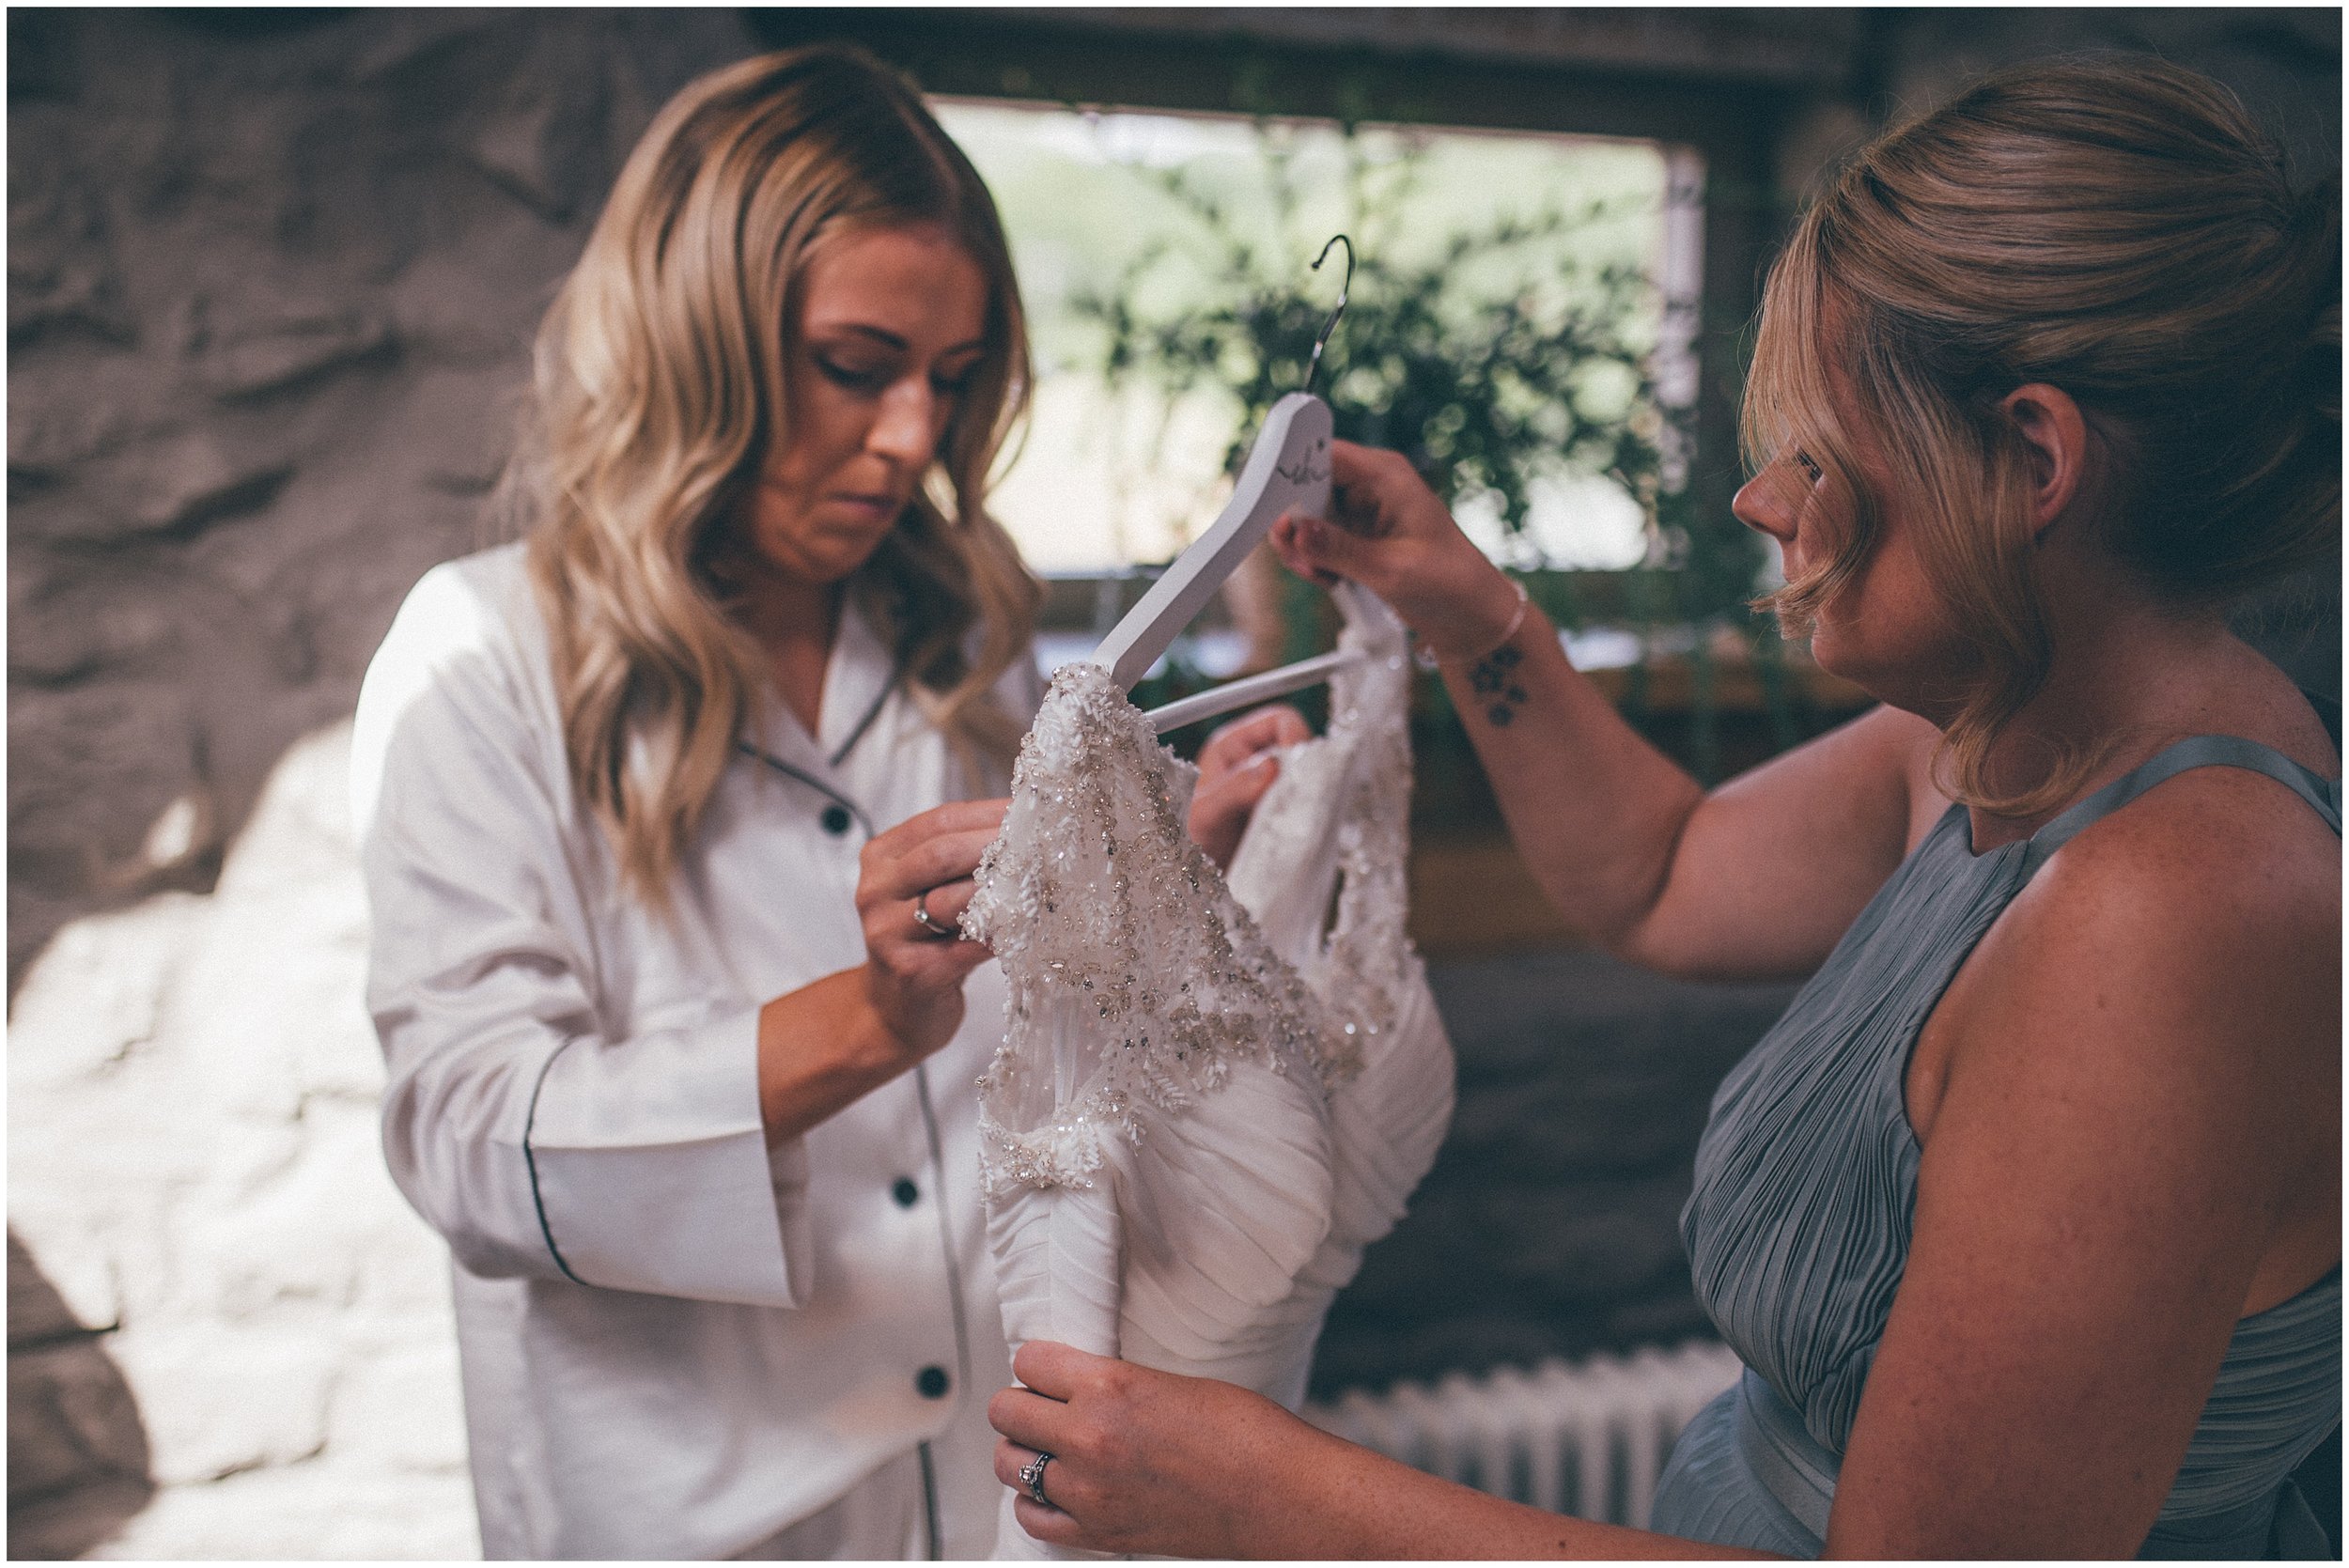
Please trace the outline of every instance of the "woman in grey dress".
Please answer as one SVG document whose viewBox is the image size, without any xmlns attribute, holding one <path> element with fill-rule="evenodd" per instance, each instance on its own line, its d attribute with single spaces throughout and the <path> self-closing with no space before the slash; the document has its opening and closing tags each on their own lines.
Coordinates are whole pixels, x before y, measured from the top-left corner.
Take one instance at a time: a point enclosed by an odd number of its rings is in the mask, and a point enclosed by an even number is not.
<svg viewBox="0 0 2349 1568">
<path fill-rule="evenodd" d="M 1565 660 L 1551 628 L 1478 554 L 1400 457 L 1340 446 L 1336 520 L 1285 520 L 1276 536 L 1293 568 L 1361 582 L 1392 603 L 1437 655 L 1529 866 L 1592 939 L 1627 958 L 1683 976 L 1812 978 L 1716 1098 L 1683 1225 L 1698 1296 L 1750 1371 L 1683 1436 L 1647 1533 L 1578 1522 L 1466 1491 L 1337 1441 L 1241 1390 L 1031 1344 L 992 1407 L 1002 1480 L 1051 1454 L 1019 1517 L 1038 1538 L 1101 1548 L 1211 1556 L 2263 1556 L 2324 1550 L 2289 1472 L 2340 1421 L 2340 783 L 2328 731 L 2288 677 L 2228 632 L 2228 609 L 2271 578 L 2339 550 L 2340 254 L 2337 187 L 2295 196 L 2275 151 L 2223 89 L 2181 70 L 2145 61 L 2053 64 L 2005 73 L 1864 150 L 1801 222 L 1770 279 L 1745 416 L 1754 474 L 1735 509 L 1782 547 L 1786 582 L 1773 606 L 1826 668 L 1867 687 L 1883 706 L 1708 794 L 1637 737 Z"/>
</svg>

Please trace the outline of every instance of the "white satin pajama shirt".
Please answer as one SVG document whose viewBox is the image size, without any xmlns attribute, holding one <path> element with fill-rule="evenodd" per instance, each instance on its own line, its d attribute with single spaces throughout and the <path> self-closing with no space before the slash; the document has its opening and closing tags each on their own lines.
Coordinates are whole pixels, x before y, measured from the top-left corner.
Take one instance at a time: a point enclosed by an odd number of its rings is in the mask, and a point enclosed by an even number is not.
<svg viewBox="0 0 2349 1568">
<path fill-rule="evenodd" d="M 760 1004 L 865 958 L 853 896 L 865 838 L 944 800 L 1004 789 L 971 790 L 944 741 L 894 681 L 889 654 L 855 612 L 845 613 L 825 679 L 817 737 L 772 701 L 714 795 L 664 924 L 627 895 L 606 838 L 569 785 L 543 626 L 516 545 L 436 567 L 412 592 L 367 673 L 356 718 L 352 790 L 374 924 L 367 1000 L 388 1063 L 383 1141 L 397 1186 L 450 1245 L 471 1457 L 486 1554 L 499 1558 L 986 1557 L 999 1509 L 984 1405 L 1010 1378 L 976 1188 L 976 1079 L 1002 1034 L 1002 978 L 992 962 L 970 979 L 965 1024 L 946 1048 L 770 1155 L 762 1131 L 754 1044 Z M 1024 660 L 1000 691 L 1025 718 L 1040 693 Z"/>
</svg>

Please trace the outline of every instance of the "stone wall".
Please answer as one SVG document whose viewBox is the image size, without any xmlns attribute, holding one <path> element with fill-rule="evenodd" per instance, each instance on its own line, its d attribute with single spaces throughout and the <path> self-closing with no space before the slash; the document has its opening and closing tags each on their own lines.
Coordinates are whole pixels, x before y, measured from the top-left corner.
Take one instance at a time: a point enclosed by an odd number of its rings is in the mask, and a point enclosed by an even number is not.
<svg viewBox="0 0 2349 1568">
<path fill-rule="evenodd" d="M 503 458 L 531 330 L 627 147 L 677 85 L 753 47 L 766 23 L 740 11 L 15 11 L 9 13 L 9 419 L 10 1546 L 13 1555 L 434 1557 L 471 1549 L 440 1247 L 390 1191 L 371 1131 L 379 1072 L 356 999 L 361 924 L 334 757 L 360 674 L 406 587 L 428 566 L 479 543 L 478 506 Z M 1579 955 L 1444 967 L 1436 984 L 1462 1054 L 1460 1118 L 1414 1210 L 1332 1314 L 1317 1389 L 1677 1337 L 1700 1329 L 1672 1229 L 1705 1096 L 1784 993 L 1671 986 Z M 1743 12 L 1447 13 L 1330 9 L 1054 13 L 1056 25 L 1259 33 L 1280 46 L 1517 53 L 1664 82 L 1761 76 L 1787 95 L 1777 144 L 1781 199 L 1890 112 L 1935 99 L 1966 70 L 2065 47 L 2150 45 L 2228 79 L 2317 171 L 2340 156 L 2337 10 Z"/>
<path fill-rule="evenodd" d="M 113 1325 L 94 1327 L 76 1317 L 10 1229 L 8 1238 L 8 1554 L 14 1559 L 68 1560 L 114 1536 L 154 1496 L 149 1445 L 135 1397 L 100 1336 Z"/>
<path fill-rule="evenodd" d="M 426 567 L 475 543 L 479 503 L 503 460 L 531 332 L 621 158 L 659 103 L 687 77 L 751 48 L 733 13 L 210 12 L 16 11 L 9 17 L 9 969 L 11 984 L 65 917 L 166 886 L 207 887 L 267 770 L 294 739 L 350 711 L 361 673 L 400 597 Z"/>
<path fill-rule="evenodd" d="M 348 811 L 348 721 L 295 744 L 273 772 L 209 893 L 172 891 L 67 925 L 25 973 L 9 1027 L 10 1555 L 130 1558 L 455 1558 L 477 1554 L 459 1409 L 446 1250 L 394 1189 L 381 1153 L 377 1109 L 384 1071 L 361 1001 L 367 920 Z"/>
</svg>

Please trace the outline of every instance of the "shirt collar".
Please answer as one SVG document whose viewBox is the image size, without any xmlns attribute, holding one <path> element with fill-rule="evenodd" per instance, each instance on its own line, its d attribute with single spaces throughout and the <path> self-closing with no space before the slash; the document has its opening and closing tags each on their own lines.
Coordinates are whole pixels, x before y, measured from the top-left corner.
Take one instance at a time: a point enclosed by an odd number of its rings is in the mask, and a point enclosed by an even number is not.
<svg viewBox="0 0 2349 1568">
<path fill-rule="evenodd" d="M 827 672 L 820 714 L 818 743 L 829 764 L 839 767 L 873 722 L 896 679 L 895 660 L 857 606 L 845 603 Z"/>
<path fill-rule="evenodd" d="M 801 722 L 770 688 L 751 728 L 753 744 L 784 762 L 829 777 L 861 740 L 895 683 L 894 659 L 853 600 L 844 602 L 825 672 L 817 736 L 811 737 Z"/>
</svg>

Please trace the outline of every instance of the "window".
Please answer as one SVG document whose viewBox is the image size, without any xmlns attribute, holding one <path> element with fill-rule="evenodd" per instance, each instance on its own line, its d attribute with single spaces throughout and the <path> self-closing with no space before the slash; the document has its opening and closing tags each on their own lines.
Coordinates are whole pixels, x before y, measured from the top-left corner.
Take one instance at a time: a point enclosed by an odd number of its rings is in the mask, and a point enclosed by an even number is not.
<svg viewBox="0 0 2349 1568">
<path fill-rule="evenodd" d="M 1657 286 L 1625 331 L 1650 347 L 1658 396 L 1685 402 L 1694 395 L 1693 340 L 1701 238 L 1696 155 L 1652 142 L 1595 137 L 1369 127 L 1346 135 L 1330 123 L 1166 113 L 1097 112 L 969 100 L 938 101 L 940 117 L 986 177 L 1003 211 L 1025 295 L 1039 372 L 1029 433 L 996 490 L 995 506 L 1034 567 L 1047 577 L 1097 579 L 1170 558 L 1215 514 L 1227 489 L 1223 458 L 1242 420 L 1239 397 L 1207 380 L 1187 391 L 1168 392 L 1137 376 L 1116 384 L 1105 370 L 1108 333 L 1086 302 L 1117 298 L 1152 319 L 1176 316 L 1226 289 L 1197 210 L 1169 189 L 1172 182 L 1214 205 L 1229 232 L 1262 234 L 1266 256 L 1292 266 L 1310 298 L 1336 302 L 1336 265 L 1309 279 L 1304 270 L 1323 237 L 1358 224 L 1364 210 L 1388 216 L 1354 236 L 1394 264 L 1437 262 L 1452 237 L 1554 212 L 1598 215 L 1477 258 L 1445 278 L 1446 294 L 1463 305 L 1557 289 L 1561 257 L 1637 270 Z M 1605 570 L 1636 565 L 1650 549 L 1641 504 L 1605 477 L 1558 467 L 1531 487 L 1523 536 L 1510 538 L 1489 496 L 1464 496 L 1456 508 L 1464 525 L 1496 557 L 1518 566 Z"/>
</svg>

